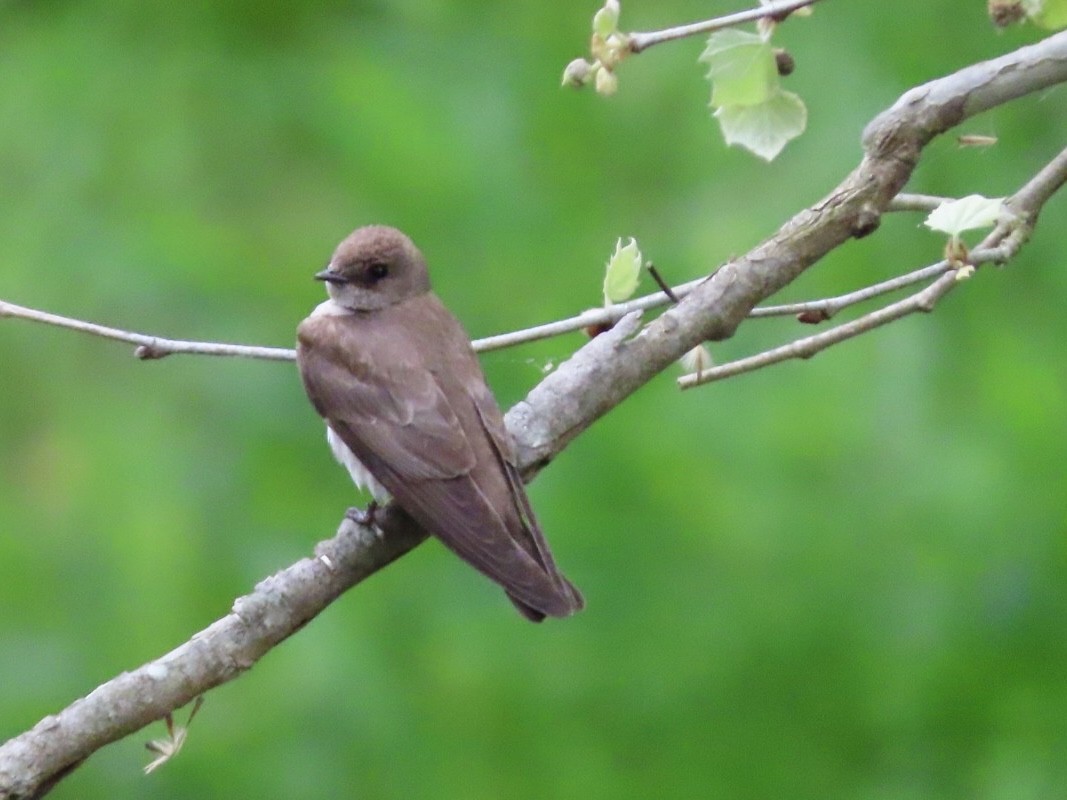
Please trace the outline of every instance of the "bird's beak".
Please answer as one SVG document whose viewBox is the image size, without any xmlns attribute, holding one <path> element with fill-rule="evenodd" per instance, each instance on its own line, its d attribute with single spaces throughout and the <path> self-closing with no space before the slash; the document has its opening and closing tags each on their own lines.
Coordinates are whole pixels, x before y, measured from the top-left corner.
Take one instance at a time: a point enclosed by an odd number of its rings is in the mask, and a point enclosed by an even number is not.
<svg viewBox="0 0 1067 800">
<path fill-rule="evenodd" d="M 315 274 L 314 279 L 333 284 L 342 284 L 347 282 L 346 279 L 336 272 L 332 271 L 329 267 Z"/>
</svg>

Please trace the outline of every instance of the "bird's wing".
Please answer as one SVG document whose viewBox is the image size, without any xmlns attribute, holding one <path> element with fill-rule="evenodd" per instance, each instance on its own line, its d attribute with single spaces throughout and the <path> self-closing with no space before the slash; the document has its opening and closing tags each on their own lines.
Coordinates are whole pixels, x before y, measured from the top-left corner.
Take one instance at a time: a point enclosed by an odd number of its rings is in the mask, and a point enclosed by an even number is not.
<svg viewBox="0 0 1067 800">
<path fill-rule="evenodd" d="M 347 325 L 346 317 L 322 317 L 308 319 L 300 327 L 298 361 L 304 385 L 315 408 L 365 466 L 396 496 L 396 492 L 377 475 L 376 464 L 384 465 L 401 480 L 447 479 L 465 474 L 476 464 L 476 458 L 467 441 L 461 423 L 431 373 L 416 363 L 380 363 L 365 356 L 359 347 L 343 347 L 344 339 L 324 327 Z"/>
<path fill-rule="evenodd" d="M 472 397 L 480 423 L 488 437 L 493 452 L 508 483 L 509 491 L 517 513 L 517 517 L 521 530 L 515 533 L 525 538 L 526 548 L 549 573 L 558 574 L 556 565 L 525 491 L 524 483 L 516 465 L 512 442 L 497 403 L 486 386 L 482 383 L 481 390 L 474 392 Z"/>
</svg>

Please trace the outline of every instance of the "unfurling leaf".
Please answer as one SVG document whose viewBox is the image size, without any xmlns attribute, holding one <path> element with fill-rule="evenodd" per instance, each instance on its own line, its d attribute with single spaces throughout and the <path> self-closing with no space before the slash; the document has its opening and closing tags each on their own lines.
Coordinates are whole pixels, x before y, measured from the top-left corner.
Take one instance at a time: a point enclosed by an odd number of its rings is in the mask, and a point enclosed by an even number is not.
<svg viewBox="0 0 1067 800">
<path fill-rule="evenodd" d="M 598 66 L 612 72 L 630 52 L 630 44 L 629 37 L 617 29 L 620 9 L 618 0 L 608 0 L 593 18 L 593 31 L 590 42 L 590 51 Z M 603 92 L 598 83 L 598 91 L 602 94 L 611 94 L 614 90 Z"/>
<path fill-rule="evenodd" d="M 643 263 L 643 258 L 634 238 L 630 238 L 629 243 L 623 246 L 621 237 L 617 242 L 615 250 L 606 267 L 603 290 L 606 305 L 621 302 L 630 298 L 636 290 Z"/>
<path fill-rule="evenodd" d="M 608 0 L 603 7 L 596 12 L 593 19 L 593 33 L 605 39 L 609 36 L 617 31 L 620 8 L 619 0 Z"/>
<path fill-rule="evenodd" d="M 729 29 L 712 34 L 699 60 L 708 64 L 708 78 L 712 85 L 711 105 L 716 108 L 729 105 L 754 105 L 762 103 L 778 91 L 779 77 L 773 48 L 762 36 L 733 29 Z"/>
<path fill-rule="evenodd" d="M 943 202 L 928 216 L 924 223 L 930 229 L 957 237 L 965 231 L 991 227 L 996 221 L 1002 210 L 1004 198 L 986 198 L 980 195 L 974 194 L 960 199 Z"/>
<path fill-rule="evenodd" d="M 780 90 L 775 94 L 759 105 L 739 106 L 724 106 L 715 111 L 727 145 L 738 144 L 767 161 L 773 160 L 790 140 L 800 135 L 806 129 L 807 111 L 802 100 L 794 93 Z"/>
</svg>

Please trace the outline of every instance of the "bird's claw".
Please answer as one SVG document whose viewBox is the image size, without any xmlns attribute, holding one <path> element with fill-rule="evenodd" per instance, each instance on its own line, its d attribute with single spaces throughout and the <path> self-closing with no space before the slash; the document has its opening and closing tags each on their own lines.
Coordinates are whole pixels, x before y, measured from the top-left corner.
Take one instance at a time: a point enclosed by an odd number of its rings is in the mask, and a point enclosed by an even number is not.
<svg viewBox="0 0 1067 800">
<path fill-rule="evenodd" d="M 357 507 L 351 507 L 346 510 L 344 516 L 359 525 L 365 527 L 372 528 L 380 539 L 382 534 L 382 530 L 378 520 L 380 509 L 376 501 L 372 501 L 365 509 Z"/>
</svg>

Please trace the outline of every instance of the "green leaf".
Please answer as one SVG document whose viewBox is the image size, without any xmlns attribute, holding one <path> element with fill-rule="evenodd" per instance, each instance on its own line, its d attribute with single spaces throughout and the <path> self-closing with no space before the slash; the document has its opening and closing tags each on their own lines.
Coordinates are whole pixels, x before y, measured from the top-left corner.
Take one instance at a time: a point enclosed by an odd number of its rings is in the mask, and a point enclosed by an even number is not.
<svg viewBox="0 0 1067 800">
<path fill-rule="evenodd" d="M 1067 27 L 1067 0 L 1024 0 L 1023 5 L 1029 19 L 1042 28 L 1053 30 Z"/>
<path fill-rule="evenodd" d="M 609 0 L 605 5 L 595 13 L 593 20 L 593 33 L 605 39 L 617 30 L 620 9 L 619 4 L 616 0 Z"/>
<path fill-rule="evenodd" d="M 980 195 L 974 194 L 960 199 L 944 202 L 931 212 L 924 223 L 930 229 L 948 234 L 954 237 L 965 231 L 991 227 L 996 221 L 1002 210 L 1004 198 L 986 198 Z"/>
<path fill-rule="evenodd" d="M 807 112 L 803 101 L 794 93 L 780 90 L 759 105 L 723 106 L 714 113 L 719 123 L 727 145 L 740 145 L 767 161 L 773 160 L 789 141 L 800 135 L 806 127 Z"/>
<path fill-rule="evenodd" d="M 607 265 L 603 288 L 604 296 L 606 305 L 624 301 L 630 298 L 636 290 L 643 262 L 643 257 L 639 250 L 635 239 L 630 238 L 629 243 L 623 247 L 621 237 L 617 242 L 615 251 Z"/>
<path fill-rule="evenodd" d="M 737 30 L 731 29 L 712 34 L 699 60 L 709 64 L 707 76 L 712 83 L 711 105 L 717 108 L 729 105 L 756 105 L 764 102 L 779 90 L 779 80 L 773 50 L 768 42 L 758 35 Z"/>
</svg>

